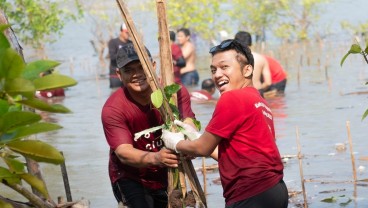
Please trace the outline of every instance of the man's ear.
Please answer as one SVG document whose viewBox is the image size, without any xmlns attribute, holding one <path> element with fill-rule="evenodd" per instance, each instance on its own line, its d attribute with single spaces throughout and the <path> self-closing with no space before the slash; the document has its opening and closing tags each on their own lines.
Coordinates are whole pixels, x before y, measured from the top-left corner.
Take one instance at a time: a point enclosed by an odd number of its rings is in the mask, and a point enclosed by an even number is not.
<svg viewBox="0 0 368 208">
<path fill-rule="evenodd" d="M 243 76 L 246 78 L 250 78 L 253 72 L 253 68 L 252 65 L 248 64 L 244 66 L 243 69 Z"/>
<path fill-rule="evenodd" d="M 156 68 L 156 62 L 154 61 L 152 61 L 153 69 L 155 72 Z"/>
<path fill-rule="evenodd" d="M 121 72 L 119 68 L 117 68 L 116 67 L 115 72 L 118 77 L 120 81 L 122 81 L 121 74 Z"/>
</svg>

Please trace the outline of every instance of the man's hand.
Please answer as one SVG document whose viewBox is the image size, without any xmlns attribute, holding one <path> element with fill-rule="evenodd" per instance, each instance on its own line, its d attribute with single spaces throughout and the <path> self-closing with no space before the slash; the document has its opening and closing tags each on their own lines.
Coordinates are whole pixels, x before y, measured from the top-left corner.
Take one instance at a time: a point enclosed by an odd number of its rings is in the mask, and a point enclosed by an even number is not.
<svg viewBox="0 0 368 208">
<path fill-rule="evenodd" d="M 174 123 L 175 124 L 178 126 L 182 127 L 184 130 L 181 131 L 188 137 L 188 139 L 192 141 L 198 139 L 201 135 L 194 127 L 189 124 L 183 122 L 178 120 L 175 120 Z"/>
<path fill-rule="evenodd" d="M 177 143 L 184 139 L 184 137 L 183 133 L 179 132 L 175 133 L 176 132 L 171 132 L 167 130 L 163 129 L 162 131 L 162 135 L 161 137 L 165 144 L 166 148 L 173 150 L 174 150 L 178 153 L 177 149 L 176 148 Z"/>
<path fill-rule="evenodd" d="M 165 167 L 169 167 L 174 168 L 178 167 L 179 160 L 179 156 L 173 151 L 165 148 L 162 148 L 159 152 L 155 152 L 154 155 L 156 162 L 159 166 Z"/>
</svg>

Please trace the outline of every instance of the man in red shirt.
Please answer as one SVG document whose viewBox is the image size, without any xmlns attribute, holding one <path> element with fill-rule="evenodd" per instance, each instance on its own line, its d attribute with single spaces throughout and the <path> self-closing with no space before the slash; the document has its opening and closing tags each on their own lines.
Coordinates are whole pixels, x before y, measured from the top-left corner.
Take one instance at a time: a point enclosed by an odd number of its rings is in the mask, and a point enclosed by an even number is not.
<svg viewBox="0 0 368 208">
<path fill-rule="evenodd" d="M 181 68 L 186 66 L 186 62 L 183 56 L 180 46 L 175 43 L 176 37 L 175 33 L 174 31 L 170 31 L 170 38 L 171 48 L 173 63 L 174 78 L 174 82 L 178 84 L 182 84 L 180 76 L 181 76 L 180 71 Z"/>
<path fill-rule="evenodd" d="M 227 208 L 288 208 L 288 190 L 283 180 L 283 164 L 276 143 L 272 112 L 258 91 L 253 86 L 252 77 L 254 61 L 251 51 L 248 47 L 233 39 L 223 41 L 220 45 L 211 48 L 212 60 L 211 67 L 212 78 L 221 94 L 212 117 L 203 134 L 198 134 L 193 128 L 178 121 L 174 122 L 185 129 L 186 134 L 190 140 L 184 140 L 183 133 L 175 133 L 164 130 L 162 137 L 167 148 L 186 154 L 194 156 L 211 156 L 218 161 L 221 181 Z"/>
<path fill-rule="evenodd" d="M 117 56 L 117 75 L 124 85 L 115 91 L 107 100 L 102 109 L 102 122 L 106 140 L 110 147 L 109 170 L 109 174 L 115 196 L 120 204 L 121 201 L 130 208 L 154 207 L 161 208 L 166 208 L 168 202 L 166 190 L 167 188 L 167 167 L 177 167 L 178 161 L 178 156 L 172 151 L 165 148 L 161 139 L 161 131 L 152 132 L 139 137 L 135 139 L 135 133 L 140 132 L 149 128 L 163 125 L 163 121 L 158 110 L 152 105 L 150 96 L 152 92 L 145 75 L 137 54 L 132 43 L 124 44 L 118 51 Z M 195 116 L 190 107 L 190 97 L 187 89 L 183 87 L 177 92 L 178 104 L 181 118 L 194 118 Z M 189 122 L 193 119 L 185 119 Z M 151 58 L 149 51 L 147 51 Z"/>
<path fill-rule="evenodd" d="M 273 90 L 277 90 L 278 93 L 284 93 L 287 81 L 287 74 L 286 72 L 278 61 L 277 62 L 274 58 L 267 56 L 264 55 L 269 65 L 270 72 L 271 76 L 272 83 L 269 88 L 266 92 L 269 91 Z"/>
</svg>

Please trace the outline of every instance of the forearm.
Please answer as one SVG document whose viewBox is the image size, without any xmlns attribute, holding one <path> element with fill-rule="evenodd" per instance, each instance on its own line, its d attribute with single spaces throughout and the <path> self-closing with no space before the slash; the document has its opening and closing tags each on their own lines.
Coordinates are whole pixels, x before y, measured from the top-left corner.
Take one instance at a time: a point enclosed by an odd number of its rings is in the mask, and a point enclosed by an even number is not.
<svg viewBox="0 0 368 208">
<path fill-rule="evenodd" d="M 217 157 L 217 152 L 215 152 L 215 150 L 217 151 L 217 146 L 221 139 L 221 138 L 217 136 L 207 132 L 204 132 L 202 136 L 197 139 L 193 141 L 187 140 L 183 140 L 179 142 L 176 146 L 176 148 L 179 152 L 190 155 L 195 156 L 212 156 Z"/>
<path fill-rule="evenodd" d="M 158 152 L 154 152 L 144 151 L 132 148 L 126 147 L 118 147 L 116 151 L 115 152 L 121 162 L 121 163 L 138 168 L 151 166 L 154 165 L 158 165 L 157 158 L 156 154 L 158 154 Z"/>
</svg>

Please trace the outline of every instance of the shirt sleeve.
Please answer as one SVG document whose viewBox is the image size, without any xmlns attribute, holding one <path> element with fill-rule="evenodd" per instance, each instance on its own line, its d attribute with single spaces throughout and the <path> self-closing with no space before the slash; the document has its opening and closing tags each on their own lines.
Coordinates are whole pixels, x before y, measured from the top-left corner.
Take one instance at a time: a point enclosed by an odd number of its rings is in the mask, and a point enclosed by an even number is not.
<svg viewBox="0 0 368 208">
<path fill-rule="evenodd" d="M 102 117 L 101 115 L 102 120 L 103 128 L 106 139 L 111 149 L 115 150 L 119 145 L 124 144 L 133 144 L 132 140 L 133 136 L 130 131 L 127 124 L 128 123 L 127 118 L 120 113 L 116 112 L 114 108 L 110 106 L 108 107 L 104 107 L 102 111 Z"/>
</svg>

